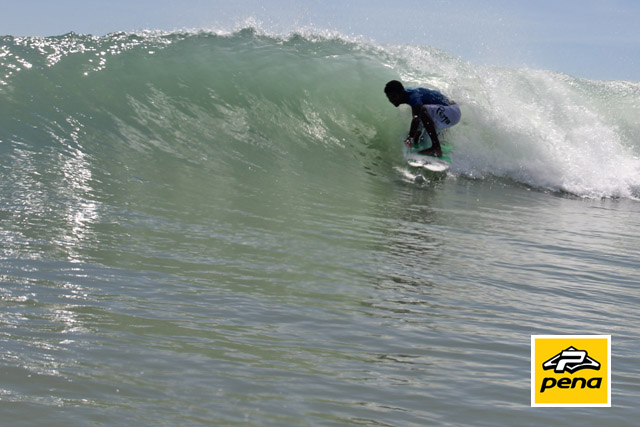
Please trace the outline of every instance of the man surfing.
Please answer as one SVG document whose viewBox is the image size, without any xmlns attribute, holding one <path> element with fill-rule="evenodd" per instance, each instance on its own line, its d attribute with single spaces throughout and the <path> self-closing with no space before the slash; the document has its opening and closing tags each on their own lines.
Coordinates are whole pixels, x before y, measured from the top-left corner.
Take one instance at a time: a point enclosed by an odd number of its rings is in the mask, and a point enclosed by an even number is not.
<svg viewBox="0 0 640 427">
<path fill-rule="evenodd" d="M 393 80 L 387 83 L 384 90 L 387 97 L 392 104 L 397 107 L 402 104 L 407 104 L 411 106 L 413 119 L 412 118 L 409 134 L 404 144 L 411 148 L 419 141 L 420 135 L 419 126 L 421 122 L 432 142 L 431 147 L 419 151 L 420 154 L 438 157 L 442 157 L 442 150 L 438 135 L 441 130 L 451 127 L 458 123 L 461 117 L 461 111 L 457 104 L 449 99 L 439 91 L 422 88 L 405 88 L 399 81 Z"/>
</svg>

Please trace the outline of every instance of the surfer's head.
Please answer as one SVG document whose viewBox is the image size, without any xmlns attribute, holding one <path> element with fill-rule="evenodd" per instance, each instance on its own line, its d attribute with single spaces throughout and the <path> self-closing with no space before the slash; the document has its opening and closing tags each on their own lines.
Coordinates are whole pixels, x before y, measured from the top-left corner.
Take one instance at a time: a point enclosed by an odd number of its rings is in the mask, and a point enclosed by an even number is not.
<svg viewBox="0 0 640 427">
<path fill-rule="evenodd" d="M 392 80 L 387 83 L 385 87 L 384 91 L 387 97 L 392 104 L 397 107 L 402 103 L 406 102 L 406 92 L 402 83 L 396 80 Z"/>
</svg>

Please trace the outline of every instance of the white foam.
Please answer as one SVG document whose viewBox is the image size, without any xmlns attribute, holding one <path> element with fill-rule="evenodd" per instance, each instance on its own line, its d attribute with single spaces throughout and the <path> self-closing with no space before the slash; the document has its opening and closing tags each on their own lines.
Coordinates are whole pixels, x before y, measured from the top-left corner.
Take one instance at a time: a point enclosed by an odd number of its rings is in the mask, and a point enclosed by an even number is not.
<svg viewBox="0 0 640 427">
<path fill-rule="evenodd" d="M 455 146 L 451 172 L 474 177 L 497 176 L 512 179 L 534 187 L 566 192 L 585 197 L 636 197 L 640 193 L 640 84 L 625 82 L 600 82 L 574 78 L 560 73 L 541 70 L 473 66 L 438 50 L 424 47 L 396 46 L 386 50 L 396 60 L 392 65 L 407 84 L 420 85 L 440 89 L 461 105 L 463 121 L 449 131 L 446 139 Z"/>
</svg>

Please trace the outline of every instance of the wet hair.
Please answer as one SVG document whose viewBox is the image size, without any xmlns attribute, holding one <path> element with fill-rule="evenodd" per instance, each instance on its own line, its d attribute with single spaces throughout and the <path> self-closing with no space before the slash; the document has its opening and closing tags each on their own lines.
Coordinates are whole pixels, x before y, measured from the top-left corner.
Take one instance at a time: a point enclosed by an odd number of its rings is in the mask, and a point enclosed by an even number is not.
<svg viewBox="0 0 640 427">
<path fill-rule="evenodd" d="M 405 92 L 403 91 L 405 91 L 404 87 L 401 82 L 400 82 L 396 80 L 392 80 L 387 83 L 384 90 L 385 94 Z"/>
</svg>

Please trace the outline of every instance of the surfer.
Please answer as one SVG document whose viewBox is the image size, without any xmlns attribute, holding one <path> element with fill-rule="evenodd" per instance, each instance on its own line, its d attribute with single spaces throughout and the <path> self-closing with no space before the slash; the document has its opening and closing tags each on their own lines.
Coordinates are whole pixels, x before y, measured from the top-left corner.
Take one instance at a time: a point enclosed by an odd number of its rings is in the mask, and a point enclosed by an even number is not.
<svg viewBox="0 0 640 427">
<path fill-rule="evenodd" d="M 392 104 L 397 107 L 402 104 L 407 104 L 411 106 L 413 119 L 412 119 L 409 133 L 404 145 L 412 148 L 419 140 L 420 136 L 419 125 L 422 123 L 432 143 L 430 148 L 419 151 L 420 154 L 442 157 L 442 150 L 438 135 L 439 131 L 453 126 L 459 122 L 461 117 L 460 108 L 439 91 L 422 88 L 405 88 L 400 81 L 392 80 L 387 83 L 384 90 L 387 97 Z"/>
</svg>

